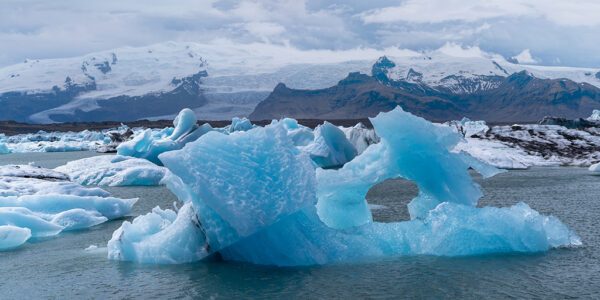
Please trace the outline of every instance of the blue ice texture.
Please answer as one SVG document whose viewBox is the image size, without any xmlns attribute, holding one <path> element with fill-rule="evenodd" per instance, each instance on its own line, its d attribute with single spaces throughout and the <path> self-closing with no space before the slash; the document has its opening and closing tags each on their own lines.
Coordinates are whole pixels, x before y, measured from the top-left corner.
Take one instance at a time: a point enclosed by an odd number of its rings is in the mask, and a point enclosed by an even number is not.
<svg viewBox="0 0 600 300">
<path fill-rule="evenodd" d="M 467 169 L 472 168 L 486 177 L 492 176 L 500 171 L 476 160 L 464 153 L 449 152 L 463 137 L 448 127 L 431 123 L 398 108 L 370 119 L 381 142 L 366 147 L 364 152 L 337 169 L 321 169 L 293 138 L 295 122 L 282 120 L 267 126 L 228 134 L 212 131 L 187 144 L 180 150 L 165 152 L 158 157 L 169 171 L 163 180 L 184 204 L 177 214 L 173 211 L 156 208 L 153 212 L 124 223 L 109 242 L 109 258 L 147 263 L 181 263 L 195 261 L 216 254 L 226 260 L 281 266 L 305 265 L 360 261 L 407 255 L 459 256 L 498 253 L 546 251 L 554 247 L 582 245 L 579 236 L 554 217 L 541 215 L 522 202 L 510 207 L 475 207 L 483 193 L 479 185 L 473 182 Z M 418 195 L 408 205 L 411 220 L 392 223 L 374 223 L 365 196 L 372 186 L 386 179 L 398 177 L 413 181 L 419 189 Z M 320 136 L 333 141 L 339 141 L 337 132 L 322 130 Z"/>
</svg>

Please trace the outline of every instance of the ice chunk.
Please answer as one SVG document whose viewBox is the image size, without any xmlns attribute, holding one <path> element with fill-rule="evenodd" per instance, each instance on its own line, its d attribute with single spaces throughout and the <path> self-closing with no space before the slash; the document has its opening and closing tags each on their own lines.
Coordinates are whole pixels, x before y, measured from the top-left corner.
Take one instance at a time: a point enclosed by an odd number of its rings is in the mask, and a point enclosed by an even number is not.
<svg viewBox="0 0 600 300">
<path fill-rule="evenodd" d="M 443 124 L 449 126 L 458 133 L 465 137 L 471 137 L 477 135 L 485 135 L 485 133 L 489 131 L 489 127 L 487 126 L 485 121 L 472 121 L 465 117 L 460 121 L 450 121 Z"/>
<path fill-rule="evenodd" d="M 53 216 L 51 220 L 52 223 L 64 227 L 64 230 L 73 230 L 91 227 L 105 222 L 109 219 L 103 216 L 99 213 L 95 211 L 90 211 L 83 209 L 77 208 L 61 212 Z"/>
<path fill-rule="evenodd" d="M 348 140 L 342 130 L 328 122 L 324 122 L 324 124 L 318 126 L 314 131 L 314 142 L 303 148 L 302 150 L 310 154 L 311 159 L 317 163 L 320 167 L 327 168 L 334 168 L 343 166 L 346 163 L 352 160 L 357 154 L 357 149 Z"/>
<path fill-rule="evenodd" d="M 122 226 L 114 232 L 112 238 L 108 243 L 108 253 L 110 259 L 134 261 L 144 263 L 155 263 L 166 264 L 191 262 L 199 260 L 207 256 L 209 249 L 203 232 L 191 203 L 187 203 L 180 209 L 178 214 L 171 210 L 163 210 L 158 207 L 154 208 L 151 213 L 135 218 L 131 223 L 127 221 L 123 222 Z"/>
<path fill-rule="evenodd" d="M 343 128 L 345 127 L 339 127 L 344 133 L 349 141 L 353 144 L 356 149 L 358 154 L 360 154 L 369 146 L 373 144 L 379 143 L 380 139 L 377 135 L 373 129 L 367 128 L 360 122 L 353 127 Z"/>
<path fill-rule="evenodd" d="M 196 118 L 193 112 L 189 109 L 183 109 L 178 115 L 173 122 L 175 128 L 169 136 L 165 137 L 161 135 L 157 137 L 152 135 L 152 131 L 148 129 L 135 137 L 130 141 L 123 143 L 116 148 L 119 155 L 136 157 L 146 159 L 158 165 L 163 165 L 157 157 L 162 153 L 169 151 L 181 149 L 187 143 L 195 140 L 206 133 L 213 130 L 208 124 L 201 126 L 196 125 Z"/>
<path fill-rule="evenodd" d="M 600 122 L 600 110 L 593 110 L 593 111 L 590 117 L 587 118 L 588 121 L 596 121 Z"/>
<path fill-rule="evenodd" d="M 589 171 L 595 173 L 600 174 L 600 163 L 595 163 L 597 164 L 594 164 L 589 167 Z"/>
<path fill-rule="evenodd" d="M 8 147 L 5 142 L 1 141 L 0 142 L 0 154 L 7 154 L 11 152 L 9 150 Z"/>
<path fill-rule="evenodd" d="M 18 177 L 35 178 L 39 179 L 60 180 L 68 180 L 69 178 L 66 174 L 59 171 L 55 171 L 35 166 L 30 164 L 31 165 L 8 165 L 0 166 L 0 176 Z"/>
<path fill-rule="evenodd" d="M 246 118 L 239 118 L 235 117 L 232 119 L 232 123 L 227 129 L 230 133 L 238 131 L 247 131 L 253 128 L 253 126 L 250 121 Z"/>
<path fill-rule="evenodd" d="M 44 219 L 27 208 L 21 207 L 0 207 L 0 225 L 10 225 L 30 229 L 32 237 L 44 237 L 56 235 L 62 231 L 64 227 L 53 223 Z"/>
<path fill-rule="evenodd" d="M 314 135 L 311 129 L 307 127 L 298 124 L 297 120 L 289 118 L 285 118 L 280 121 L 288 131 L 288 135 L 292 140 L 296 146 L 306 146 L 313 142 L 314 138 Z M 275 119 L 273 124 L 277 124 Z"/>
<path fill-rule="evenodd" d="M 99 224 L 111 219 L 118 218 L 130 213 L 132 206 L 138 199 L 121 199 L 109 197 L 109 193 L 98 188 L 86 189 L 77 184 L 68 181 L 65 174 L 52 170 L 26 165 L 12 166 L 0 166 L 0 226 L 6 225 L 15 226 L 29 230 L 29 235 L 33 237 L 53 236 L 65 230 L 71 230 L 85 228 Z"/>
<path fill-rule="evenodd" d="M 188 108 L 184 108 L 176 117 L 173 122 L 175 128 L 173 132 L 169 138 L 172 140 L 176 140 L 182 136 L 187 134 L 191 132 L 195 128 L 197 120 L 195 115 L 193 111 Z"/>
<path fill-rule="evenodd" d="M 0 251 L 7 250 L 18 247 L 26 242 L 31 236 L 31 230 L 27 228 L 23 228 L 15 226 L 9 225 L 0 225 Z"/>
<path fill-rule="evenodd" d="M 144 159 L 118 155 L 102 155 L 68 162 L 66 165 L 55 168 L 56 171 L 69 174 L 70 179 L 84 185 L 117 186 L 144 185 L 159 185 L 166 172 L 165 168 L 156 165 Z"/>
</svg>

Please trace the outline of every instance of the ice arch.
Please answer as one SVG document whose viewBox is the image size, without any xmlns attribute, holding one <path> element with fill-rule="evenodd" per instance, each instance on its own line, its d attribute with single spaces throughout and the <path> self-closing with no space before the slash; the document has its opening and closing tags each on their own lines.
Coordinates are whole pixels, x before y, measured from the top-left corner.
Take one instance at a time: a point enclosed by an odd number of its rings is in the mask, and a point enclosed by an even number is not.
<svg viewBox="0 0 600 300">
<path fill-rule="evenodd" d="M 464 154 L 456 154 L 448 151 L 462 138 L 448 128 L 435 125 L 397 108 L 370 120 L 382 142 L 370 146 L 359 156 L 339 170 L 316 170 L 309 156 L 298 149 L 282 122 L 228 135 L 216 132 L 209 132 L 180 150 L 163 153 L 158 157 L 171 172 L 165 180 L 168 186 L 186 205 L 176 216 L 172 211 L 156 210 L 131 222 L 125 222 L 109 242 L 109 258 L 151 263 L 180 263 L 198 260 L 218 252 L 223 259 L 273 265 L 303 265 L 355 261 L 401 255 L 472 255 L 489 253 L 545 251 L 552 247 L 582 244 L 580 238 L 553 216 L 543 216 L 522 203 L 508 208 L 474 207 L 482 193 L 478 185 L 473 182 L 467 170 L 470 166 L 486 177 L 498 171 Z M 421 193 L 408 205 L 412 220 L 393 223 L 374 223 L 364 196 L 371 186 L 386 179 L 400 177 L 415 181 Z"/>
</svg>

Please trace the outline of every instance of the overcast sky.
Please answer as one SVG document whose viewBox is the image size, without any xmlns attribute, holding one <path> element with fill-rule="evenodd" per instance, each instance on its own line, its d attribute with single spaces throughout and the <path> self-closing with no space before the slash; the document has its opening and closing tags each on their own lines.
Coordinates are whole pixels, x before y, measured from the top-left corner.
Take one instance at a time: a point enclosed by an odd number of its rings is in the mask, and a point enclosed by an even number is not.
<svg viewBox="0 0 600 300">
<path fill-rule="evenodd" d="M 52 58 L 73 56 L 125 46 L 141 46 L 167 41 L 210 43 L 216 39 L 227 39 L 240 44 L 257 42 L 288 45 L 302 50 L 313 49 L 346 50 L 360 47 L 381 49 L 393 46 L 415 50 L 435 49 L 449 42 L 470 46 L 478 46 L 483 50 L 500 54 L 506 57 L 517 56 L 531 63 L 591 67 L 600 67 L 600 0 L 561 1 L 557 0 L 416 0 L 398 1 L 376 0 L 293 0 L 271 1 L 225 0 L 221 1 L 163 0 L 130 1 L 122 0 L 84 1 L 80 0 L 0 0 L 0 67 L 20 62 L 27 58 Z"/>
</svg>

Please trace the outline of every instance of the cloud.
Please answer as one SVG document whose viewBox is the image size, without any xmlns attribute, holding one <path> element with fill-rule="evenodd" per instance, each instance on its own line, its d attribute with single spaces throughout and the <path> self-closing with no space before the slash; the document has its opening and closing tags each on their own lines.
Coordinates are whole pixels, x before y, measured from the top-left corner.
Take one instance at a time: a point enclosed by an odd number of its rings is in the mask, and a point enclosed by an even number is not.
<svg viewBox="0 0 600 300">
<path fill-rule="evenodd" d="M 48 1 L 44 0 L 2 0 L 0 4 L 0 67 L 20 62 L 27 58 L 53 58 L 75 56 L 97 51 L 127 46 L 141 46 L 168 41 L 190 42 L 211 44 L 222 38 L 239 45 L 260 44 L 289 45 L 302 50 L 317 50 L 340 51 L 359 48 L 380 51 L 387 48 L 405 48 L 416 51 L 436 49 L 447 44 L 467 45 L 508 57 L 527 49 L 536 54 L 537 63 L 600 67 L 600 36 L 600 2 L 589 0 L 558 1 L 536 0 L 492 0 L 486 1 L 464 0 L 409 0 L 401 2 L 390 0 L 175 0 L 168 1 L 156 0 L 139 1 L 125 0 L 83 1 L 75 0 Z"/>
<path fill-rule="evenodd" d="M 560 25 L 571 26 L 595 26 L 600 25 L 600 20 L 597 16 L 600 12 L 600 2 L 588 0 L 564 1 L 529 0 L 490 0 L 486 1 L 472 0 L 409 0 L 398 6 L 391 6 L 369 10 L 358 15 L 366 24 L 371 23 L 409 22 L 420 23 L 437 23 L 455 21 L 472 22 L 502 17 L 521 17 L 544 18 Z"/>
<path fill-rule="evenodd" d="M 538 62 L 537 60 L 533 58 L 529 49 L 525 49 L 519 54 L 513 57 L 515 59 L 520 63 L 523 64 L 534 64 Z M 557 61 L 560 62 L 560 61 L 561 60 Z"/>
</svg>

